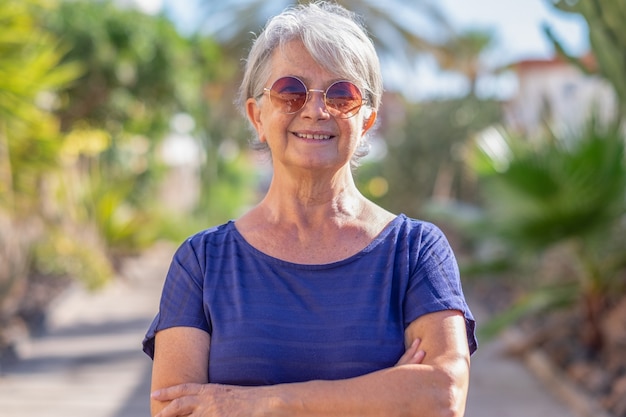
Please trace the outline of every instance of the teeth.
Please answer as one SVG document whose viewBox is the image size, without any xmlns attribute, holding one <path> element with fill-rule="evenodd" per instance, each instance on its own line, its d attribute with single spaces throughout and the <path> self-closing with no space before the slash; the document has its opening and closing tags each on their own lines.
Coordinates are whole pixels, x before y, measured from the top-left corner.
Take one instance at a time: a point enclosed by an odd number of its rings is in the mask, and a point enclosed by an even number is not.
<svg viewBox="0 0 626 417">
<path fill-rule="evenodd" d="M 303 134 L 297 133 L 297 136 L 304 139 L 321 140 L 327 140 L 331 139 L 331 136 L 327 135 L 307 134 Z"/>
</svg>

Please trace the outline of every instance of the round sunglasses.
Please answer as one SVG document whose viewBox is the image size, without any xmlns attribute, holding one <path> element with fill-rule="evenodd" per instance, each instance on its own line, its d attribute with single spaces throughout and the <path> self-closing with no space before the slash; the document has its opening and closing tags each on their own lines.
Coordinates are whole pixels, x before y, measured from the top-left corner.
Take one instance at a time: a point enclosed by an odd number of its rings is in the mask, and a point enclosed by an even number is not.
<svg viewBox="0 0 626 417">
<path fill-rule="evenodd" d="M 270 102 L 279 109 L 279 111 L 285 114 L 294 114 L 301 110 L 305 105 L 309 99 L 312 92 L 318 92 L 323 94 L 325 106 L 330 114 L 335 117 L 344 118 L 349 118 L 357 114 L 364 103 L 361 93 L 358 87 L 351 82 L 347 81 L 337 81 L 330 85 L 326 90 L 308 89 L 304 83 L 298 78 L 292 76 L 288 76 L 277 79 L 270 88 L 264 88 L 264 92 L 269 92 Z"/>
</svg>

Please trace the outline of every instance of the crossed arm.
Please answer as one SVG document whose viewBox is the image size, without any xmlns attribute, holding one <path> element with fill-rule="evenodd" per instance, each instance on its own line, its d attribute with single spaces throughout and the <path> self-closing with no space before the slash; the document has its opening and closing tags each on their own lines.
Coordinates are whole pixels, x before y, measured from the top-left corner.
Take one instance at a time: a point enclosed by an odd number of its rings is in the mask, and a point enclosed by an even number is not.
<svg viewBox="0 0 626 417">
<path fill-rule="evenodd" d="M 470 359 L 463 314 L 457 311 L 447 310 L 425 315 L 415 320 L 405 331 L 406 352 L 394 367 L 349 379 L 333 381 L 314 381 L 259 387 L 240 387 L 208 383 L 207 367 L 210 341 L 209 335 L 199 329 L 180 327 L 157 332 L 152 379 L 151 411 L 153 416 L 162 417 L 191 416 L 195 417 L 306 416 L 380 416 L 463 417 L 468 387 Z"/>
</svg>

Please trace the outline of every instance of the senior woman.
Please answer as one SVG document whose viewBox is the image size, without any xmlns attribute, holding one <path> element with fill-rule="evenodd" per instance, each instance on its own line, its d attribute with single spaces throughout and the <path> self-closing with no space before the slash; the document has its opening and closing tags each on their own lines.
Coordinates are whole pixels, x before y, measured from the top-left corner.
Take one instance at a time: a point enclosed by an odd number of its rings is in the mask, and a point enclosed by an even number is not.
<svg viewBox="0 0 626 417">
<path fill-rule="evenodd" d="M 432 224 L 388 212 L 365 198 L 355 186 L 351 167 L 363 153 L 364 136 L 374 125 L 382 91 L 379 63 L 373 45 L 353 14 L 335 4 L 320 2 L 291 8 L 270 20 L 249 53 L 239 101 L 256 133 L 258 142 L 270 148 L 274 176 L 263 200 L 237 220 L 200 232 L 186 240 L 175 254 L 165 282 L 159 312 L 146 335 L 143 348 L 153 359 L 151 413 L 160 417 L 191 416 L 421 416 L 463 416 L 468 385 L 470 355 L 476 348 L 473 318 L 464 299 L 455 258 L 442 232 Z"/>
</svg>

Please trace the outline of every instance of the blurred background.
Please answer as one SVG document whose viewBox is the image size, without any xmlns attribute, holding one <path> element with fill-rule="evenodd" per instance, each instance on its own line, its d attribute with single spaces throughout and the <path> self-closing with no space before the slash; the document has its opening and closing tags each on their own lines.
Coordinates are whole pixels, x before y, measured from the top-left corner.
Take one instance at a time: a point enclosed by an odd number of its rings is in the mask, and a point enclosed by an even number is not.
<svg viewBox="0 0 626 417">
<path fill-rule="evenodd" d="M 527 334 L 517 353 L 540 348 L 572 382 L 593 396 L 608 414 L 626 416 L 626 165 L 624 157 L 626 102 L 626 0 L 432 0 L 391 1 L 346 0 L 338 2 L 362 15 L 381 57 L 386 90 L 371 153 L 355 173 L 361 192 L 390 210 L 435 222 L 444 227 L 458 255 L 467 294 L 490 315 L 479 331 L 484 341 L 515 325 Z M 0 359 L 19 357 L 18 344 L 46 332 L 48 309 L 72 287 L 101 292 L 118 279 L 128 261 L 139 259 L 158 244 L 176 245 L 193 232 L 234 218 L 260 198 L 270 176 L 268 158 L 248 150 L 249 129 L 233 103 L 241 74 L 242 58 L 268 18 L 294 2 L 283 0 L 0 0 Z"/>
</svg>

